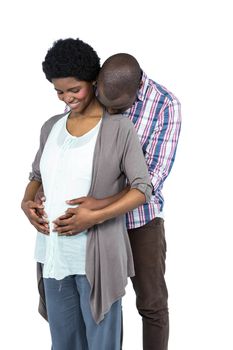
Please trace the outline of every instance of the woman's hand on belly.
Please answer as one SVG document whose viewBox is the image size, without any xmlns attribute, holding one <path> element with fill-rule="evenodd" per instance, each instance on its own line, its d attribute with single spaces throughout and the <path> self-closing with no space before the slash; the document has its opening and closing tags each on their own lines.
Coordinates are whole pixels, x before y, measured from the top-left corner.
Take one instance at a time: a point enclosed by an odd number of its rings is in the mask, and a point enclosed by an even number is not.
<svg viewBox="0 0 233 350">
<path fill-rule="evenodd" d="M 75 235 L 80 233 L 93 226 L 98 223 L 98 216 L 96 215 L 96 211 L 85 208 L 79 207 L 75 207 L 77 208 L 71 208 L 67 209 L 66 213 L 55 220 L 53 221 L 54 225 L 54 227 L 53 231 L 57 232 L 60 236 L 66 235 L 70 236 L 71 235 Z"/>
<path fill-rule="evenodd" d="M 49 234 L 49 227 L 47 218 L 43 217 L 41 214 L 42 211 L 43 213 L 44 208 L 43 204 L 39 204 L 33 201 L 23 201 L 21 205 L 21 207 L 31 223 L 37 230 L 38 231 L 44 234 Z"/>
</svg>

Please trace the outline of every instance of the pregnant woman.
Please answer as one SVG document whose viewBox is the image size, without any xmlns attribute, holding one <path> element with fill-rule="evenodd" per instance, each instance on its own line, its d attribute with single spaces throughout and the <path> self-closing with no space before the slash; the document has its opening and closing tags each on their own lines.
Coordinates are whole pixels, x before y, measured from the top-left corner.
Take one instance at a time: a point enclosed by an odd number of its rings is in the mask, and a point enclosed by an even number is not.
<svg viewBox="0 0 233 350">
<path fill-rule="evenodd" d="M 99 58 L 91 46 L 78 39 L 57 40 L 47 52 L 43 65 L 45 76 L 53 84 L 59 99 L 69 106 L 69 112 L 55 116 L 46 121 L 41 129 L 40 146 L 33 163 L 30 177 L 21 206 L 26 215 L 37 230 L 35 256 L 39 269 L 39 287 L 43 308 L 39 309 L 49 323 L 53 350 L 119 350 L 121 334 L 121 299 L 124 294 L 128 276 L 134 276 L 134 269 L 130 245 L 125 225 L 125 213 L 149 200 L 152 189 L 142 150 L 134 127 L 130 120 L 120 115 L 109 115 L 95 97 L 95 82 L 100 69 Z M 66 200 L 88 195 L 98 199 L 116 196 L 116 201 L 97 210 L 70 206 Z M 81 222 L 82 218 L 89 222 L 89 229 L 84 231 L 68 229 L 64 217 Z M 43 208 L 33 200 L 42 183 L 46 199 L 44 211 L 48 216 L 41 218 L 37 211 Z M 127 185 L 130 189 L 124 192 Z M 62 223 L 66 228 L 62 229 Z"/>
</svg>

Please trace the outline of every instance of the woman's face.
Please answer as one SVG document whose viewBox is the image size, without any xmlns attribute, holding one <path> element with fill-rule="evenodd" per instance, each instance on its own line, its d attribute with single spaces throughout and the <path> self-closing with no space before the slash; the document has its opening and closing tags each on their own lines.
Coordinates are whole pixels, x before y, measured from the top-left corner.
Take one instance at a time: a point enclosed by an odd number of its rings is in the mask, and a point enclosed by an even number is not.
<svg viewBox="0 0 233 350">
<path fill-rule="evenodd" d="M 89 105 L 92 100 L 95 96 L 92 82 L 82 81 L 78 80 L 73 77 L 68 77 L 64 78 L 56 78 L 51 80 L 57 93 L 59 99 L 64 102 L 69 106 L 70 110 L 76 113 L 82 113 Z"/>
</svg>

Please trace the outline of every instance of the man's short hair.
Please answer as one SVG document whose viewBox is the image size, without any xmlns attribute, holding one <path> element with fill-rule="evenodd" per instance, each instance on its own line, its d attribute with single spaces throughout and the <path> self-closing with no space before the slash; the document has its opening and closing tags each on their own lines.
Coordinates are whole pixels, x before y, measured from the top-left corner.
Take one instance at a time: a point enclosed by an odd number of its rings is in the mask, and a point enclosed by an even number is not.
<svg viewBox="0 0 233 350">
<path fill-rule="evenodd" d="M 99 74 L 98 78 L 98 82 L 105 96 L 109 101 L 114 100 L 118 98 L 122 95 L 126 94 L 130 96 L 134 96 L 139 88 L 141 77 L 141 69 L 138 62 L 132 55 L 124 53 L 119 53 L 109 57 L 104 63 Z"/>
</svg>

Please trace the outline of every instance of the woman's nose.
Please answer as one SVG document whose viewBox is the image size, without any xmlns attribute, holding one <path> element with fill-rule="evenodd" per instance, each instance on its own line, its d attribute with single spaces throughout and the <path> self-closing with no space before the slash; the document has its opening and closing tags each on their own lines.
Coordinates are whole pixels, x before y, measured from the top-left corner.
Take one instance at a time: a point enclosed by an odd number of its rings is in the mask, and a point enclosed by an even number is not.
<svg viewBox="0 0 233 350">
<path fill-rule="evenodd" d="M 67 103 L 71 103 L 74 99 L 74 97 L 69 95 L 68 95 L 64 97 L 64 101 Z"/>
</svg>

